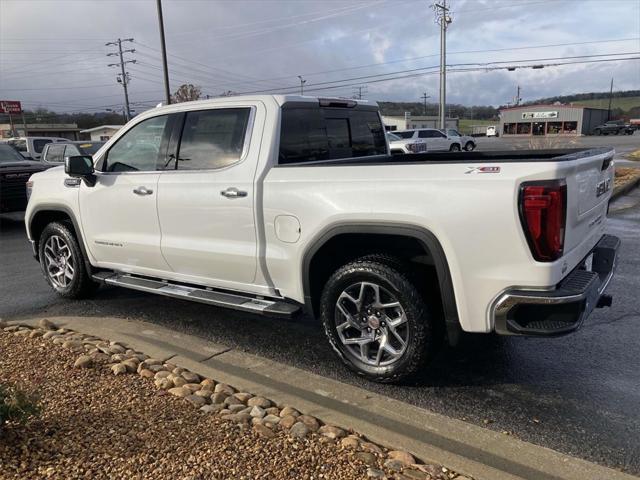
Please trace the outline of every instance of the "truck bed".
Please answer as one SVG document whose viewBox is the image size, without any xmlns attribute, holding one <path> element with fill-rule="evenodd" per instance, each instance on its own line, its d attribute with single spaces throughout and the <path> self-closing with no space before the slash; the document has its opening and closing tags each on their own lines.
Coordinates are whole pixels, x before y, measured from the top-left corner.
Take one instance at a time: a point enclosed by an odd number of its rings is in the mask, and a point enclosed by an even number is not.
<svg viewBox="0 0 640 480">
<path fill-rule="evenodd" d="M 613 147 L 599 147 L 597 148 L 582 148 L 535 150 L 476 151 L 470 152 L 446 152 L 414 154 L 388 155 L 360 157 L 355 157 L 343 159 L 312 161 L 290 163 L 277 166 L 280 168 L 306 166 L 339 165 L 362 165 L 413 164 L 420 163 L 431 164 L 482 163 L 516 163 L 539 162 L 567 162 L 591 156 L 601 155 L 610 152 L 613 159 Z"/>
</svg>

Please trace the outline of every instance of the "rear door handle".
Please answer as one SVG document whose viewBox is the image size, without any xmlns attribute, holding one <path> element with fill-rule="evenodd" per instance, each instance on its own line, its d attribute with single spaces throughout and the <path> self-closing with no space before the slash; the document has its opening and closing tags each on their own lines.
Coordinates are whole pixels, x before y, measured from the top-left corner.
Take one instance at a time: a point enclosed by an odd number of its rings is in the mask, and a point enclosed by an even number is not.
<svg viewBox="0 0 640 480">
<path fill-rule="evenodd" d="M 246 191 L 242 191 L 238 189 L 235 187 L 230 187 L 220 192 L 222 196 L 224 196 L 228 198 L 239 198 L 248 196 Z"/>
<path fill-rule="evenodd" d="M 135 188 L 133 191 L 134 194 L 142 196 L 146 195 L 150 195 L 153 194 L 153 190 L 151 189 L 149 189 L 143 186 L 142 186 Z"/>
</svg>

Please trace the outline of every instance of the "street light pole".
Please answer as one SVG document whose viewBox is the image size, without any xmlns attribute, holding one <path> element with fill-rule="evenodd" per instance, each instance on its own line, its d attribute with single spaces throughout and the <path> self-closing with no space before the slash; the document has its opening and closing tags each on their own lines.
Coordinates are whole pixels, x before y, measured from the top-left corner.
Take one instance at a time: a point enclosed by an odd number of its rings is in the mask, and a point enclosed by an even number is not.
<svg viewBox="0 0 640 480">
<path fill-rule="evenodd" d="M 168 68 L 166 49 L 164 26 L 163 18 L 162 5 L 161 0 L 157 0 L 157 7 L 159 28 L 161 45 L 161 50 L 163 66 L 165 96 L 165 98 L 167 105 L 171 103 L 170 87 L 169 83 Z"/>
<path fill-rule="evenodd" d="M 302 76 L 298 75 L 298 77 L 300 80 L 300 94 L 302 97 L 304 90 L 304 84 L 306 83 L 306 79 L 305 81 Z"/>
<path fill-rule="evenodd" d="M 442 0 L 442 4 L 435 3 L 433 7 L 436 13 L 436 21 L 440 26 L 440 76 L 439 121 L 441 130 L 446 128 L 446 31 L 448 26 L 452 21 L 452 20 L 449 14 L 449 9 L 446 4 L 446 0 Z"/>
<path fill-rule="evenodd" d="M 427 113 L 427 99 L 431 97 L 429 96 L 425 91 L 421 97 L 423 99 L 424 105 L 424 114 L 426 117 Z"/>
</svg>

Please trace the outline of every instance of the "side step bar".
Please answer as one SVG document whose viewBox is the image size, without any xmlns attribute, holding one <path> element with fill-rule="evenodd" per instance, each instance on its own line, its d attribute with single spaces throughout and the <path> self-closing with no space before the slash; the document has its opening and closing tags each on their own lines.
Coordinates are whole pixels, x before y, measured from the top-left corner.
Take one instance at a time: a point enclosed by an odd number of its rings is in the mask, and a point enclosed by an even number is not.
<svg viewBox="0 0 640 480">
<path fill-rule="evenodd" d="M 146 292 L 228 308 L 264 315 L 291 318 L 300 311 L 300 306 L 295 304 L 280 300 L 272 299 L 256 298 L 252 296 L 235 293 L 229 293 L 212 290 L 205 287 L 196 287 L 135 276 L 128 274 L 103 271 L 95 273 L 92 277 L 95 281 Z"/>
</svg>

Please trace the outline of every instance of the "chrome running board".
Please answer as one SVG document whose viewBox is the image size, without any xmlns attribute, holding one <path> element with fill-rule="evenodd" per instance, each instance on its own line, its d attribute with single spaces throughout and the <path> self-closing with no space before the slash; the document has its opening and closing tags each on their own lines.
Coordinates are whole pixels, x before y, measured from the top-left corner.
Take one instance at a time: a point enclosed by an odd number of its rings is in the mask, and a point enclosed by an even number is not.
<svg viewBox="0 0 640 480">
<path fill-rule="evenodd" d="M 136 290 L 187 300 L 264 315 L 290 318 L 300 311 L 300 306 L 296 304 L 277 299 L 258 298 L 254 296 L 217 291 L 210 288 L 179 284 L 168 281 L 136 276 L 129 274 L 103 271 L 95 273 L 92 277 L 95 281 Z"/>
</svg>

